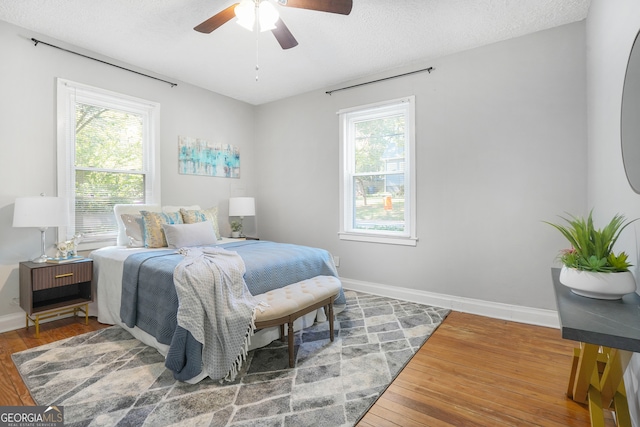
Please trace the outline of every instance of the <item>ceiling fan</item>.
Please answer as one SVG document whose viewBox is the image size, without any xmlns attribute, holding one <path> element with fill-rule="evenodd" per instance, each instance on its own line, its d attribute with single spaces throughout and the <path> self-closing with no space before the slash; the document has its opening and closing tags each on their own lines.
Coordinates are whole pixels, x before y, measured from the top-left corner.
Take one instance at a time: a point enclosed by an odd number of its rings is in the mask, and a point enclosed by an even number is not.
<svg viewBox="0 0 640 427">
<path fill-rule="evenodd" d="M 195 27 L 194 30 L 204 33 L 210 33 L 235 17 L 238 17 L 238 24 L 252 31 L 257 28 L 261 31 L 271 30 L 282 49 L 289 49 L 298 45 L 297 41 L 279 16 L 277 10 L 269 0 L 242 0 L 241 2 L 233 4 Z M 282 6 L 298 8 L 346 15 L 350 14 L 352 7 L 352 0 L 277 0 L 278 4 Z"/>
</svg>

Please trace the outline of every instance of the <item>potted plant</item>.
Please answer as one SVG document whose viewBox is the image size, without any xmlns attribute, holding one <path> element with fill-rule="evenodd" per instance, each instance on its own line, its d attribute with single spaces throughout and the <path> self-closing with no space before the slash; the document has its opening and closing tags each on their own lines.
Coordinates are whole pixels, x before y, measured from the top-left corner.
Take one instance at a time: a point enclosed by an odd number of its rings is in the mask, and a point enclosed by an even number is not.
<svg viewBox="0 0 640 427">
<path fill-rule="evenodd" d="M 629 225 L 638 219 L 627 222 L 623 215 L 616 214 L 608 224 L 602 229 L 596 229 L 593 222 L 591 211 L 586 219 L 570 215 L 570 218 L 561 217 L 568 225 L 562 225 L 544 221 L 560 231 L 569 242 L 572 248 L 562 250 L 559 257 L 563 265 L 559 279 L 562 284 L 570 288 L 576 294 L 593 298 L 606 299 L 620 299 L 623 295 L 636 291 L 635 279 L 629 269 L 628 255 L 624 252 L 614 253 L 613 247 L 622 231 Z"/>
<path fill-rule="evenodd" d="M 242 229 L 242 225 L 240 221 L 235 221 L 235 220 L 230 223 L 231 230 L 232 232 L 230 237 L 235 238 L 240 237 L 240 234 Z"/>
</svg>

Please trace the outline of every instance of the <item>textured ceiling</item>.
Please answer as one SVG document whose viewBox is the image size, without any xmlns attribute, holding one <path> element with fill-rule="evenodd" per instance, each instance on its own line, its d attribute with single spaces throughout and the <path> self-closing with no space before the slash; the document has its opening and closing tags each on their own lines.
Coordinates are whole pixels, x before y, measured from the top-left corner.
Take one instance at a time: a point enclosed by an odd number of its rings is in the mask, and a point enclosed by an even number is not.
<svg viewBox="0 0 640 427">
<path fill-rule="evenodd" d="M 355 0 L 349 16 L 276 6 L 283 20 L 299 42 L 298 47 L 283 51 L 269 31 L 257 36 L 230 21 L 211 34 L 200 34 L 192 28 L 235 1 L 218 0 L 0 0 L 0 19 L 63 41 L 165 76 L 169 79 L 186 82 L 256 105 L 310 91 L 330 87 L 338 83 L 499 41 L 585 19 L 591 0 Z M 260 67 L 256 81 L 256 61 Z"/>
</svg>

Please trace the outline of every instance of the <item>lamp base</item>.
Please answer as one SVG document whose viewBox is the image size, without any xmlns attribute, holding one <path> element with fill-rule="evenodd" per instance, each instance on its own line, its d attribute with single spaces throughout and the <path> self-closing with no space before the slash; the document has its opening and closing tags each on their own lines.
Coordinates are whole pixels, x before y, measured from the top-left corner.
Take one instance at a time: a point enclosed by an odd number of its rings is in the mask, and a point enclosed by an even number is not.
<svg viewBox="0 0 640 427">
<path fill-rule="evenodd" d="M 37 263 L 45 263 L 49 258 L 49 257 L 45 255 L 42 255 L 37 258 L 34 259 L 30 262 Z"/>
<path fill-rule="evenodd" d="M 46 255 L 45 250 L 45 235 L 47 228 L 48 227 L 42 227 L 40 228 L 41 236 L 41 255 L 37 258 L 36 258 L 31 262 L 38 263 L 45 263 L 49 257 Z"/>
</svg>

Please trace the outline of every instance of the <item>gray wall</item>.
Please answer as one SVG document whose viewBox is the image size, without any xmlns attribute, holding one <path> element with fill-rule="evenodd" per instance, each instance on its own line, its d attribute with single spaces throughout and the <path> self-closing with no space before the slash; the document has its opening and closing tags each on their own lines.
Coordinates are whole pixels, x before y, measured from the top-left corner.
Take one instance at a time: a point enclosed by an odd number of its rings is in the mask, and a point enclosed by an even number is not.
<svg viewBox="0 0 640 427">
<path fill-rule="evenodd" d="M 588 129 L 588 195 L 589 205 L 597 208 L 596 220 L 607 221 L 616 213 L 623 213 L 629 218 L 640 218 L 640 195 L 635 193 L 627 182 L 622 161 L 620 131 L 621 105 L 624 78 L 630 51 L 634 40 L 640 28 L 640 2 L 633 0 L 618 0 L 614 2 L 603 0 L 592 0 L 586 27 L 587 53 Z M 640 357 L 635 353 L 625 377 L 629 403 L 634 425 L 640 425 L 640 395 L 638 381 L 640 377 Z M 616 247 L 626 251 L 636 266 L 635 271 L 637 279 L 640 257 L 638 235 L 640 231 L 640 224 L 635 223 L 632 229 L 624 232 Z"/>
<path fill-rule="evenodd" d="M 43 45 L 34 46 L 29 40 L 32 36 L 52 43 L 49 38 L 0 21 L 0 78 L 2 89 L 0 100 L 0 215 L 0 316 L 23 312 L 13 301 L 18 298 L 18 262 L 32 258 L 40 253 L 40 235 L 38 229 L 12 229 L 13 205 L 16 196 L 56 195 L 56 76 L 161 103 L 161 143 L 162 203 L 169 205 L 184 205 L 199 204 L 203 207 L 219 206 L 221 213 L 221 231 L 228 233 L 227 201 L 230 195 L 252 195 L 255 189 L 256 171 L 253 146 L 254 136 L 254 106 L 182 83 L 175 87 Z M 178 135 L 203 138 L 213 142 L 228 143 L 241 147 L 241 179 L 231 179 L 178 175 Z M 48 246 L 55 241 L 55 230 L 48 230 Z"/>
<path fill-rule="evenodd" d="M 390 75 L 430 66 L 436 69 L 430 74 L 422 73 L 334 93 L 331 97 L 320 90 L 258 107 L 256 149 L 258 176 L 260 236 L 266 239 L 322 246 L 340 257 L 342 278 L 515 305 L 556 310 L 549 272 L 559 250 L 566 246 L 561 235 L 540 221 L 553 220 L 565 212 L 584 212 L 586 205 L 586 129 L 585 22 L 580 22 L 396 70 Z M 338 240 L 338 109 L 406 96 L 416 95 L 418 246 L 408 247 Z M 355 83 L 384 76 L 372 76 Z"/>
</svg>

